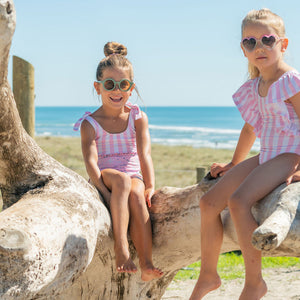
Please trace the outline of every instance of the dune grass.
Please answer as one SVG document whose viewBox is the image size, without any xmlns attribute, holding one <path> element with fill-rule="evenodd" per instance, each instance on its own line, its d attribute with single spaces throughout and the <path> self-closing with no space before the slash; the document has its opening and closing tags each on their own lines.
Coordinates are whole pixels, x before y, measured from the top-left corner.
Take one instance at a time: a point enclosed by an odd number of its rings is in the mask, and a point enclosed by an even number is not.
<svg viewBox="0 0 300 300">
<path fill-rule="evenodd" d="M 152 147 L 152 156 L 155 169 L 156 183 L 156 189 L 165 186 L 183 187 L 196 184 L 196 167 L 203 167 L 209 170 L 210 165 L 214 162 L 229 162 L 233 154 L 233 150 L 197 148 L 186 146 L 167 146 L 155 144 Z M 46 137 L 36 137 L 37 142 L 43 150 L 67 167 L 73 170 L 85 178 L 88 178 L 82 158 L 81 151 L 80 138 Z M 227 280 L 244 277 L 244 270 L 243 259 L 241 255 L 238 255 L 234 252 L 220 255 L 218 267 L 219 272 L 223 280 Z M 263 257 L 263 268 L 281 268 L 296 267 L 300 268 L 300 258 L 288 257 L 277 257 L 273 258 L 267 257 Z M 194 279 L 198 278 L 201 262 L 195 262 L 177 273 L 175 280 Z M 251 156 L 256 153 L 250 153 Z"/>
<path fill-rule="evenodd" d="M 197 183 L 196 182 L 196 167 L 203 167 L 208 170 L 212 162 L 229 162 L 233 154 L 233 150 L 228 150 L 205 148 L 195 148 L 188 146 L 175 146 L 175 147 L 156 144 L 152 145 L 152 156 L 155 170 L 156 188 L 166 186 L 183 187 Z M 87 176 L 82 158 L 81 151 L 80 138 L 43 137 L 37 137 L 36 140 L 39 145 L 49 154 L 63 164 L 86 178 Z"/>
<path fill-rule="evenodd" d="M 244 278 L 244 263 L 242 255 L 238 254 L 235 252 L 231 252 L 220 255 L 218 266 L 218 272 L 222 280 L 230 280 L 238 278 Z M 263 270 L 271 268 L 289 268 L 293 267 L 300 268 L 300 258 L 290 257 L 262 257 L 262 266 Z M 175 276 L 174 280 L 178 280 L 197 279 L 199 275 L 201 265 L 201 261 L 192 264 L 187 267 L 180 270 Z"/>
</svg>

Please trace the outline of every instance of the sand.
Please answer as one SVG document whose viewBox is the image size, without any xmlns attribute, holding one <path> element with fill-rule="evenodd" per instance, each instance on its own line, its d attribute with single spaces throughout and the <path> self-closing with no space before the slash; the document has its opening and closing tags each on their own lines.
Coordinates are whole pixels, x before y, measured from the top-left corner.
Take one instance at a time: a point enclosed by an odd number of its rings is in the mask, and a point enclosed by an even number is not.
<svg viewBox="0 0 300 300">
<path fill-rule="evenodd" d="M 300 270 L 296 268 L 291 268 L 287 269 L 282 268 L 278 269 L 264 269 L 263 272 L 264 279 L 268 286 L 268 292 L 265 297 L 261 298 L 264 300 L 300 300 Z M 233 280 L 229 280 L 223 281 L 222 286 L 217 290 L 212 292 L 204 297 L 203 300 L 233 300 L 238 299 L 243 287 L 243 279 L 237 279 Z M 197 280 L 186 280 L 184 281 L 173 281 L 170 285 L 162 298 L 164 300 L 187 300 L 191 294 Z"/>
</svg>

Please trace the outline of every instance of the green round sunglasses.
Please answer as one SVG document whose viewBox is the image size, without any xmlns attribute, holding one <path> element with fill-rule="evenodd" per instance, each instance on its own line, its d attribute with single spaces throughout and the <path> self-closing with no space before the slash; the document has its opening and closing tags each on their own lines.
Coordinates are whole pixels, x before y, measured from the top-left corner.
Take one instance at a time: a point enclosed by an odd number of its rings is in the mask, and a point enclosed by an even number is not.
<svg viewBox="0 0 300 300">
<path fill-rule="evenodd" d="M 96 80 L 97 83 L 102 83 L 103 87 L 106 91 L 111 91 L 115 89 L 117 85 L 121 91 L 125 92 L 129 91 L 132 86 L 134 83 L 127 79 L 122 79 L 119 81 L 115 81 L 115 80 L 111 78 L 107 78 L 107 79 L 100 81 Z"/>
</svg>

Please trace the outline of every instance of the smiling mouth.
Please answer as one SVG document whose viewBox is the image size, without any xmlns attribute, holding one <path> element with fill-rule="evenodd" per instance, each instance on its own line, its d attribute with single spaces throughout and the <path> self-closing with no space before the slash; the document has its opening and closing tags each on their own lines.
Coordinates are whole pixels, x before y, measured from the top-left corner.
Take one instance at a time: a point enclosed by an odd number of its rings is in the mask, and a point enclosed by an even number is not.
<svg viewBox="0 0 300 300">
<path fill-rule="evenodd" d="M 122 101 L 123 98 L 122 97 L 116 98 L 114 98 L 110 97 L 110 100 L 117 103 L 118 102 Z"/>
</svg>

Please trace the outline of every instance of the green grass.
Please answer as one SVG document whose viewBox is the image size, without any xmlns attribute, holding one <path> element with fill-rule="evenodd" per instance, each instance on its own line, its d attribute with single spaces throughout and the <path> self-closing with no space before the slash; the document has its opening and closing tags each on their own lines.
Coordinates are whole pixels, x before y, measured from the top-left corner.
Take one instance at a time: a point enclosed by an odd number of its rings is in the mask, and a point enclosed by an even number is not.
<svg viewBox="0 0 300 300">
<path fill-rule="evenodd" d="M 285 267 L 283 268 L 295 267 L 300 268 L 300 258 L 290 257 L 265 257 L 263 258 L 262 259 L 262 267 L 265 268 L 276 268 Z"/>
<path fill-rule="evenodd" d="M 244 263 L 242 255 L 239 255 L 233 252 L 230 253 L 222 254 L 219 259 L 218 266 L 218 272 L 222 280 L 230 280 L 238 278 L 244 278 Z M 290 257 L 262 257 L 262 269 L 275 268 L 286 268 L 295 267 L 300 268 L 300 258 Z M 179 280 L 197 279 L 199 275 L 201 265 L 201 261 L 194 263 L 183 269 L 178 272 L 173 280 L 181 281 Z"/>
</svg>

